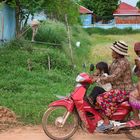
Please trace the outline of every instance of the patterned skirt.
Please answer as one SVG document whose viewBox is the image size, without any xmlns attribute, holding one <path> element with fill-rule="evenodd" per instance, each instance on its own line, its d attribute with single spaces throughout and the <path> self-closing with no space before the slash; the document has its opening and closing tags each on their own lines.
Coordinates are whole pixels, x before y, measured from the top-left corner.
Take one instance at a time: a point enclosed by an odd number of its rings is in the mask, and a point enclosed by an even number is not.
<svg viewBox="0 0 140 140">
<path fill-rule="evenodd" d="M 106 116 L 111 117 L 116 110 L 117 110 L 119 103 L 120 103 L 129 99 L 128 93 L 125 91 L 121 91 L 117 89 L 116 90 L 112 90 L 104 93 L 98 96 L 97 99 L 97 103 L 101 110 L 102 110 L 102 114 Z"/>
</svg>

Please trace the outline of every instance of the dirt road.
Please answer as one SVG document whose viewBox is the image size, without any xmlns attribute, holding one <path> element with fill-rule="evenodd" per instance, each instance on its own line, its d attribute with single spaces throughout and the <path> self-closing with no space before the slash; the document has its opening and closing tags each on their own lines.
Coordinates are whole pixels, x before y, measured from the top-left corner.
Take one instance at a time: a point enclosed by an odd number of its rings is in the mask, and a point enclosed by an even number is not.
<svg viewBox="0 0 140 140">
<path fill-rule="evenodd" d="M 41 127 L 42 126 L 36 126 L 32 127 L 22 127 L 11 129 L 5 132 L 0 133 L 0 140 L 49 140 L 51 139 L 47 137 L 43 131 Z M 80 130 L 70 139 L 73 140 L 128 140 L 126 136 L 122 134 L 120 135 L 110 135 L 100 134 L 94 133 L 93 135 L 89 134 L 86 133 Z"/>
</svg>

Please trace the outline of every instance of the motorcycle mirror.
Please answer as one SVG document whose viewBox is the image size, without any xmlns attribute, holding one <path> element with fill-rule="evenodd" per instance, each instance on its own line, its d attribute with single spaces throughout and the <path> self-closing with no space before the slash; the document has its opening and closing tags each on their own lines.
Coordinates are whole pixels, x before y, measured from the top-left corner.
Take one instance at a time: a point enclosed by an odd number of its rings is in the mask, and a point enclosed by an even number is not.
<svg viewBox="0 0 140 140">
<path fill-rule="evenodd" d="M 86 64 L 85 63 L 81 65 L 83 66 L 81 67 L 86 68 Z"/>
<path fill-rule="evenodd" d="M 90 71 L 93 71 L 94 69 L 94 64 L 90 64 Z"/>
</svg>

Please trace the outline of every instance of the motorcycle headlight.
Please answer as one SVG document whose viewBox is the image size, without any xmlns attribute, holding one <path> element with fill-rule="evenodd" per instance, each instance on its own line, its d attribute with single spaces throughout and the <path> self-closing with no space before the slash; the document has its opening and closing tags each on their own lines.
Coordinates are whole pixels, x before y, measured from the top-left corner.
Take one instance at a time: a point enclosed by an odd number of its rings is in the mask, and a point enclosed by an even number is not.
<svg viewBox="0 0 140 140">
<path fill-rule="evenodd" d="M 83 76 L 78 75 L 76 79 L 76 82 L 81 82 L 85 81 L 85 78 L 81 77 Z"/>
</svg>

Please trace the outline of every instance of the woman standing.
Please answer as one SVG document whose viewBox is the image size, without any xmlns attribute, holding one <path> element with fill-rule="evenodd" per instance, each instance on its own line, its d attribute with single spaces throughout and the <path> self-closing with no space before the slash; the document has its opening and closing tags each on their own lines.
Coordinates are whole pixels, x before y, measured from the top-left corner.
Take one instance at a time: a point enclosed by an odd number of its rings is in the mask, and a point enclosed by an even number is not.
<svg viewBox="0 0 140 140">
<path fill-rule="evenodd" d="M 107 83 L 111 83 L 112 87 L 112 90 L 104 93 L 98 96 L 97 98 L 97 102 L 99 105 L 102 111 L 102 114 L 104 122 L 104 123 L 96 129 L 99 131 L 106 131 L 104 130 L 109 129 L 114 126 L 111 125 L 109 121 L 109 117 L 111 117 L 116 110 L 118 106 L 118 104 L 126 100 L 128 100 L 128 93 L 134 89 L 132 81 L 132 78 L 130 64 L 125 56 L 129 55 L 128 54 L 128 46 L 125 42 L 121 41 L 117 41 L 116 43 L 115 41 L 111 47 L 112 51 L 112 55 L 113 61 L 109 68 L 109 76 L 107 77 L 103 77 L 95 78 L 94 80 L 100 81 L 103 84 Z"/>
</svg>

